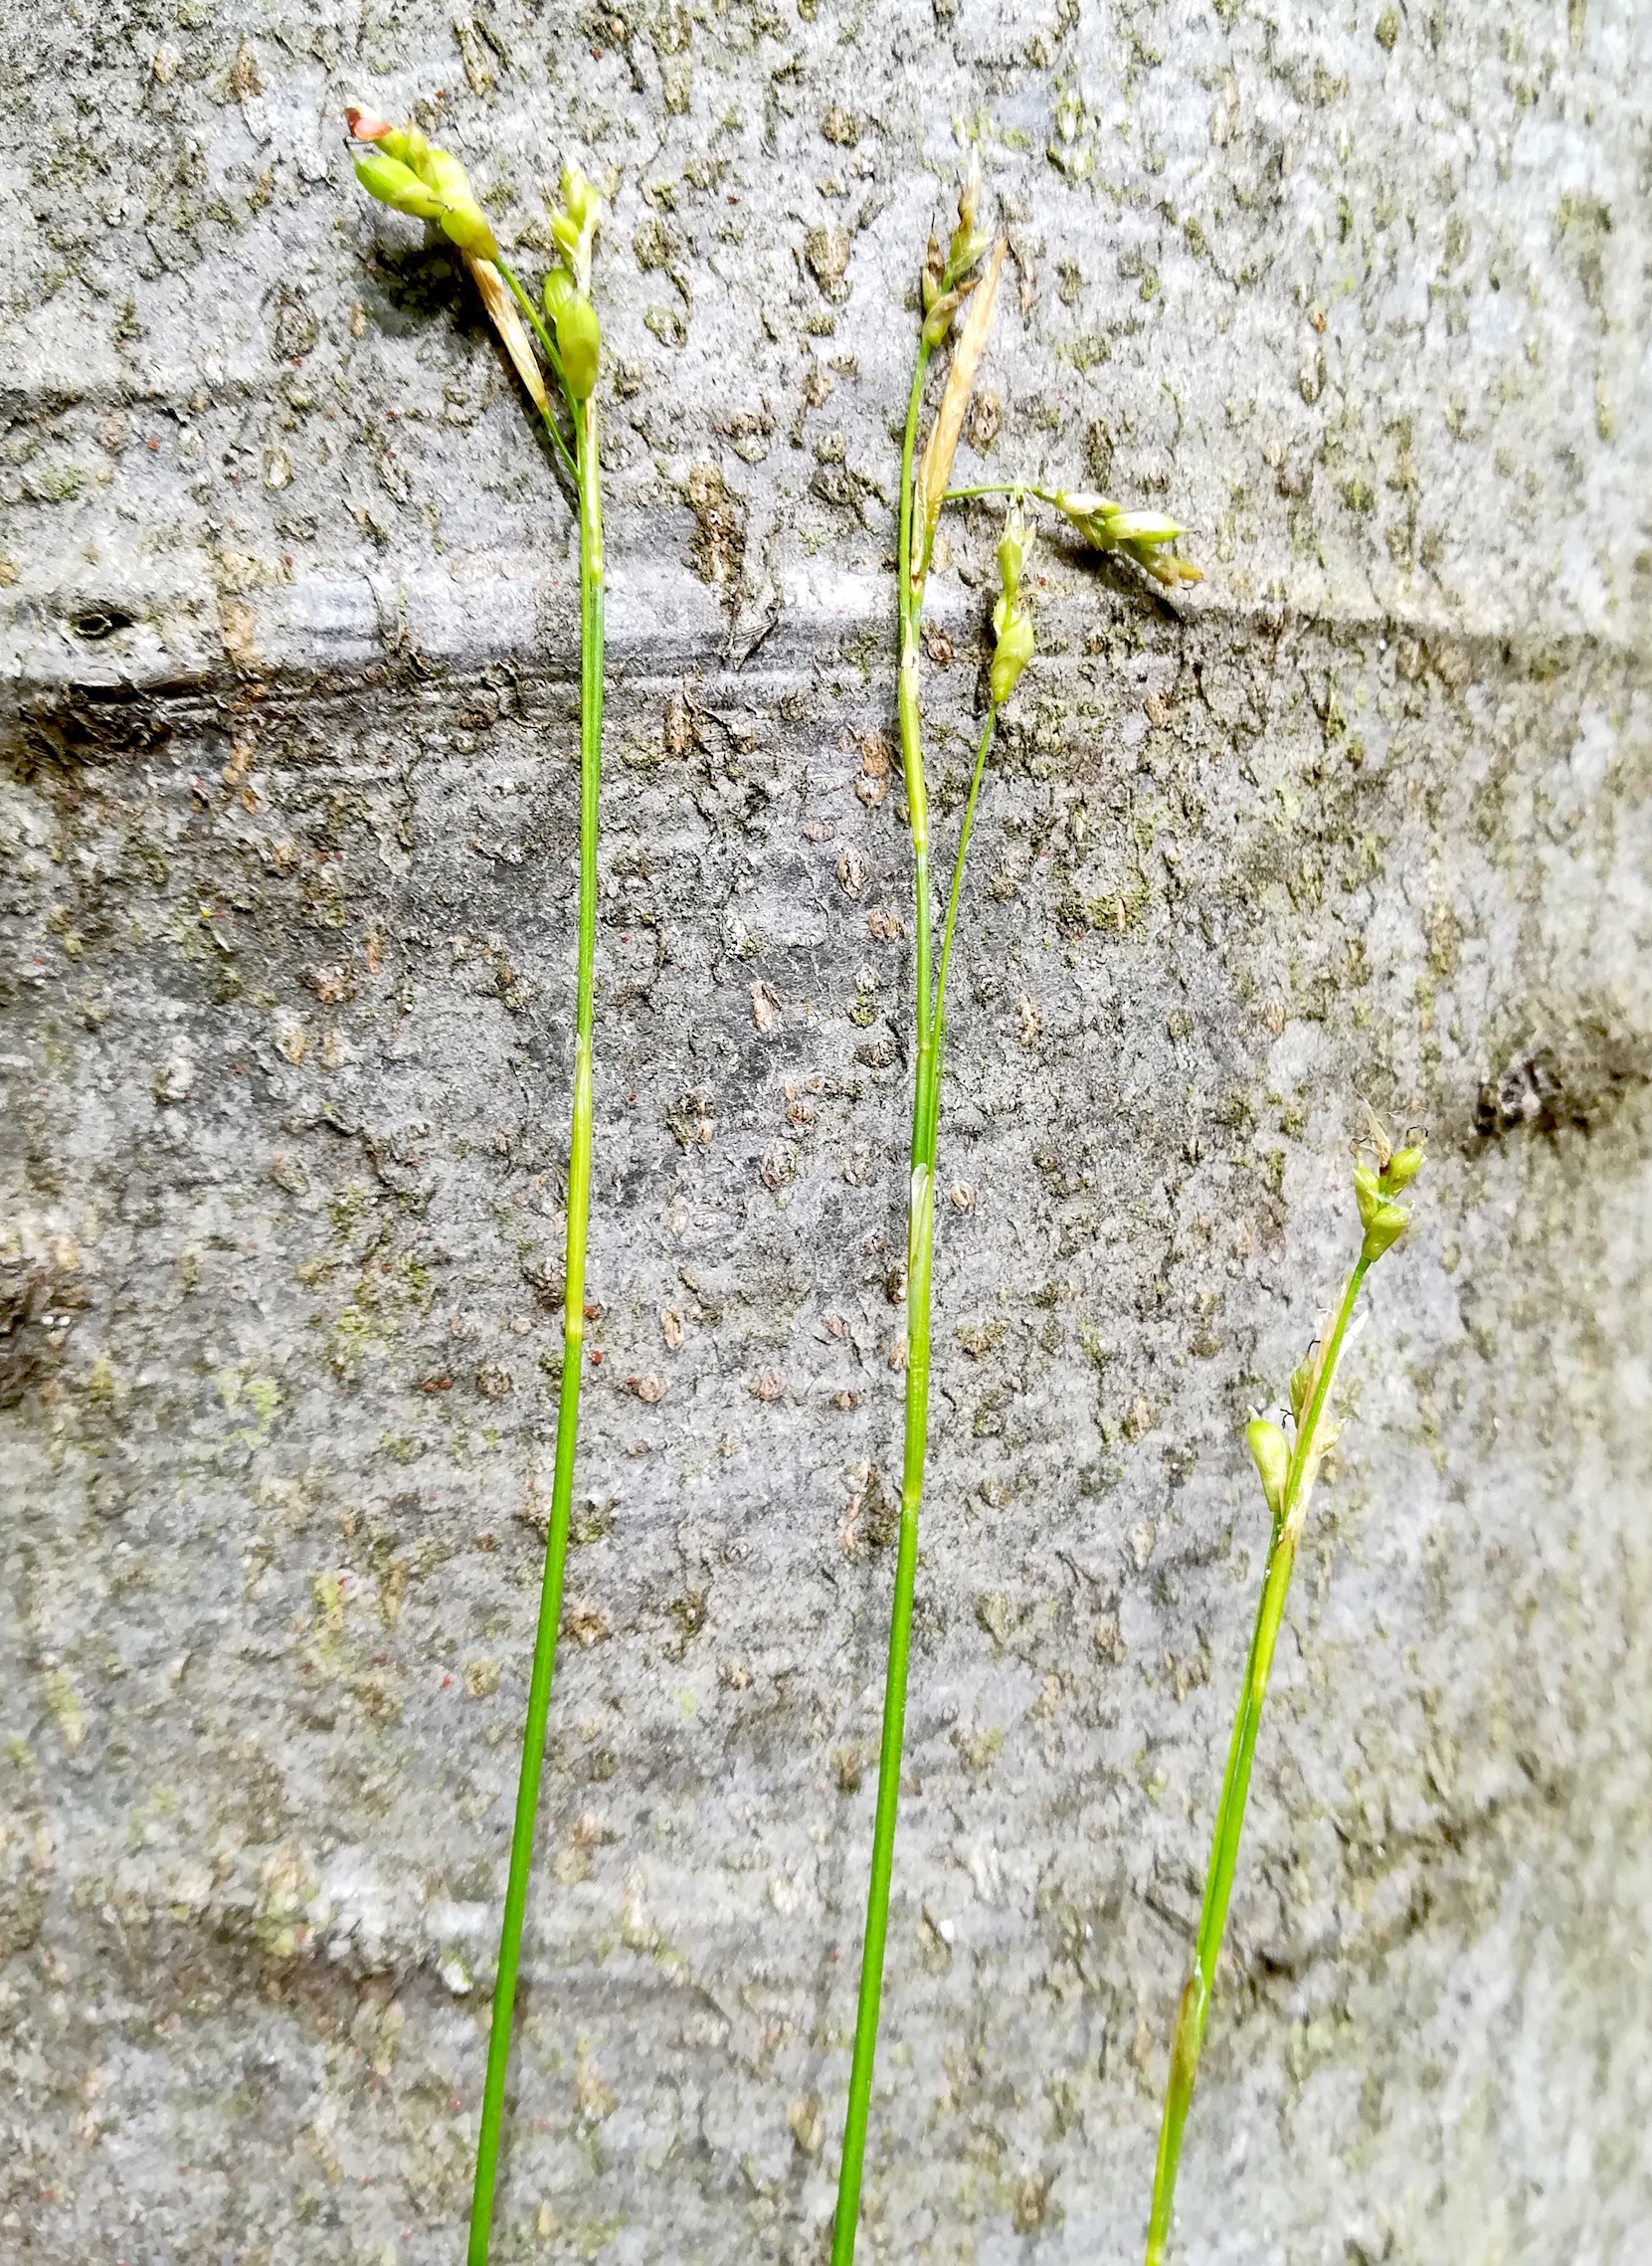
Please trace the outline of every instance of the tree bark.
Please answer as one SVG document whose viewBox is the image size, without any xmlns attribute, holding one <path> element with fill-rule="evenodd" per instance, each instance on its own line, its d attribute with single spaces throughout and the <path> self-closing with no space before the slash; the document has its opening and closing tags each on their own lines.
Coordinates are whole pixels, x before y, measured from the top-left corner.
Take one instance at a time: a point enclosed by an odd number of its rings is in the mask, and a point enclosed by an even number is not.
<svg viewBox="0 0 1652 2266">
<path fill-rule="evenodd" d="M 458 259 L 353 189 L 341 129 L 352 96 L 427 119 L 486 197 L 523 271 L 563 153 L 608 196 L 595 287 L 608 343 L 608 725 L 588 1374 L 541 1858 L 529 1906 L 499 2254 L 629 2261 L 815 2260 L 845 2082 L 891 1579 L 911 980 L 895 700 L 892 508 L 921 248 L 979 139 L 1011 240 L 1004 302 L 960 468 L 1070 480 L 1176 513 L 1208 580 L 1176 602 L 1055 536 L 1040 544 L 1039 650 L 998 729 L 949 990 L 932 1442 L 876 2107 L 865 2171 L 868 2254 L 962 2261 L 1128 2261 L 1140 2253 L 1161 2087 L 1267 1525 L 1241 1427 L 1279 1395 L 1357 1241 L 1347 1144 L 1365 1103 L 1430 1135 L 1416 1222 L 1343 1371 L 1347 1419 L 1307 1529 L 1265 1722 L 1179 2197 L 1180 2255 L 1249 2263 L 1613 2259 L 1651 2222 L 1643 2044 L 1651 2020 L 1646 7 L 1367 11 L 1268 24 L 1242 7 L 602 15 L 270 5 L 152 31 L 27 10 L 11 37 L 3 680 L 1 2250 L 26 2266 L 459 2255 L 548 1488 L 573 1010 L 577 821 L 576 528 Z M 933 836 L 947 870 L 972 755 L 998 521 L 948 514 L 926 659 Z"/>
</svg>

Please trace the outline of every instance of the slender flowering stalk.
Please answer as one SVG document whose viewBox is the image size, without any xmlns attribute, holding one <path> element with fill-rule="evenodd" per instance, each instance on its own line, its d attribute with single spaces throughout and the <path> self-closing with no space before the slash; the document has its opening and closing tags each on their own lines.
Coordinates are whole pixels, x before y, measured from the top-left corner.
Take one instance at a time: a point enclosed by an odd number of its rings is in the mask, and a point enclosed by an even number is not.
<svg viewBox="0 0 1652 2266">
<path fill-rule="evenodd" d="M 914 869 L 915 1045 L 906 1276 L 905 1408 L 902 1488 L 865 1928 L 831 2253 L 832 2266 L 850 2266 L 854 2256 L 884 1969 L 927 1439 L 935 1184 L 947 981 L 967 853 L 999 714 L 1034 650 L 1033 623 L 1020 589 L 1031 536 L 1019 505 L 1023 493 L 1059 504 L 1053 490 L 994 488 L 1014 498 L 999 549 L 1001 595 L 992 615 L 996 639 L 989 674 L 987 710 L 960 830 L 937 966 L 934 961 L 928 805 L 921 744 L 919 654 L 926 581 L 975 378 L 990 332 L 1006 246 L 978 226 L 979 173 L 973 170 L 960 195 L 957 227 L 944 254 L 932 236 L 921 276 L 923 310 L 902 448 L 898 537 L 898 721 Z M 1196 579 L 1196 568 L 1172 577 L 1155 562 L 1181 529 L 1158 519 L 1100 547 L 1123 549 L 1165 579 Z M 933 354 L 947 342 L 962 312 L 946 384 L 921 460 L 917 445 L 925 383 Z"/>
<path fill-rule="evenodd" d="M 370 194 L 394 208 L 437 223 L 459 248 L 480 295 L 578 496 L 580 540 L 580 866 L 574 1068 L 565 1245 L 564 1338 L 551 1503 L 492 2007 L 467 2251 L 468 2266 L 487 2265 L 522 1930 L 531 1868 L 569 1531 L 583 1349 L 593 1111 L 592 1057 L 600 764 L 603 695 L 604 570 L 596 382 L 600 357 L 600 326 L 589 295 L 592 248 L 602 209 L 595 192 L 574 167 L 562 173 L 563 206 L 551 223 L 562 263 L 544 280 L 542 315 L 500 253 L 459 162 L 418 133 L 353 109 L 350 131 L 370 148 L 355 160 L 358 177 Z M 566 435 L 535 351 L 536 342 L 563 396 L 570 431 Z"/>
<path fill-rule="evenodd" d="M 1258 1414 L 1245 1432 L 1271 1522 L 1269 1550 L 1218 1803 L 1193 1966 L 1181 1997 L 1174 2032 L 1147 2237 L 1146 2266 L 1163 2266 L 1171 2226 L 1177 2172 L 1233 1882 L 1261 1712 L 1299 1540 L 1321 1462 L 1338 1435 L 1329 1418 L 1333 1388 L 1362 1285 L 1370 1269 L 1405 1230 L 1410 1214 L 1393 1200 L 1413 1181 L 1424 1159 L 1421 1145 L 1410 1143 L 1395 1151 L 1374 1116 L 1367 1149 L 1373 1161 L 1358 1163 L 1353 1178 L 1363 1230 L 1360 1250 L 1328 1328 L 1290 1379 L 1290 1437 L 1281 1425 Z"/>
</svg>

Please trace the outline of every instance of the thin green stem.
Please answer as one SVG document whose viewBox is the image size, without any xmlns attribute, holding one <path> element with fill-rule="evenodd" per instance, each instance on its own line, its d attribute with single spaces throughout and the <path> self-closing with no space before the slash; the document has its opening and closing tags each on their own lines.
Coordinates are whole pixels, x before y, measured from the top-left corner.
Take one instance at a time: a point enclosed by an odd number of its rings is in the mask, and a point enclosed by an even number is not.
<svg viewBox="0 0 1652 2266">
<path fill-rule="evenodd" d="M 1033 496 L 1059 509 L 1057 493 L 1033 482 L 1019 481 L 1015 482 L 989 482 L 949 488 L 944 496 L 944 502 L 955 502 L 995 496 Z"/>
<path fill-rule="evenodd" d="M 1370 1261 L 1362 1255 L 1350 1274 L 1311 1398 L 1300 1419 L 1270 1546 L 1219 1797 L 1193 1967 L 1179 2004 L 1158 2150 L 1145 2266 L 1162 2266 L 1169 2236 L 1180 2156 L 1230 1900 L 1260 1720 L 1307 1501 L 1316 1436 L 1330 1397 L 1347 1332 Z"/>
<path fill-rule="evenodd" d="M 930 1344 L 930 1284 L 933 1225 L 935 1030 L 931 999 L 931 927 L 927 812 L 918 705 L 918 639 L 923 597 L 922 569 L 913 552 L 913 490 L 916 435 L 930 348 L 920 340 L 908 406 L 902 454 L 898 553 L 900 649 L 898 708 L 901 748 L 914 859 L 916 1044 L 907 1262 L 908 1347 L 902 1495 L 885 1686 L 874 1831 L 855 2028 L 833 2231 L 831 2266 L 853 2266 L 865 2144 L 880 2008 L 898 1799 L 926 1434 Z"/>
<path fill-rule="evenodd" d="M 551 1505 L 494 1991 L 467 2251 L 468 2266 L 486 2266 L 523 1922 L 532 1858 L 568 1539 L 583 1351 L 593 1113 L 592 1049 L 597 893 L 597 853 L 603 685 L 603 551 L 597 414 L 594 398 L 576 412 L 581 548 L 581 708 L 580 868 L 575 1051 L 566 1226 L 564 1341 Z"/>
<path fill-rule="evenodd" d="M 944 1045 L 945 1024 L 945 991 L 966 856 L 972 833 L 977 802 L 996 728 L 997 704 L 991 703 L 987 713 L 963 817 L 942 939 L 932 1017 L 932 1024 L 937 1061 L 937 1097 L 939 1082 L 939 1064 Z"/>
</svg>

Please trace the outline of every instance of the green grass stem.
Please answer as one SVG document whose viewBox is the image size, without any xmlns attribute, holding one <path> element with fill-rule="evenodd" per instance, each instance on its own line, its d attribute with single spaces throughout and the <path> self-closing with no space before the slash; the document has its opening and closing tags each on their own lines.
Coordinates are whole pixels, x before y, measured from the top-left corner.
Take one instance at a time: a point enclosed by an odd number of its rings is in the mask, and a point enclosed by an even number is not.
<svg viewBox="0 0 1652 2266">
<path fill-rule="evenodd" d="M 1268 1556 L 1219 1797 L 1193 1966 L 1179 2003 L 1159 2142 L 1146 2252 L 1146 2266 L 1163 2266 L 1170 2230 L 1181 2152 L 1233 1885 L 1258 1731 L 1310 1486 L 1316 1435 L 1327 1407 L 1348 1328 L 1370 1261 L 1363 1253 L 1350 1274 L 1311 1398 L 1298 1427 L 1279 1509 L 1273 1520 Z"/>
<path fill-rule="evenodd" d="M 603 687 L 603 550 L 597 405 L 592 397 L 574 408 L 580 523 L 581 654 L 580 855 L 576 1029 L 565 1251 L 564 1345 L 558 1411 L 553 1486 L 493 1999 L 470 2218 L 467 2266 L 487 2266 L 523 1922 L 532 1864 L 546 1732 L 559 1626 L 569 1528 L 583 1352 L 593 1114 L 592 1048 L 597 895 L 597 855 Z"/>
</svg>

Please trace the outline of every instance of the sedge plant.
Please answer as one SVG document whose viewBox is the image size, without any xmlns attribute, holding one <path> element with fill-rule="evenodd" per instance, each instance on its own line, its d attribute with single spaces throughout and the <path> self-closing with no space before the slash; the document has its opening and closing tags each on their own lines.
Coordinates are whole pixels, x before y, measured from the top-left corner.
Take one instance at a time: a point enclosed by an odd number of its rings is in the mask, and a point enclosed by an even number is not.
<svg viewBox="0 0 1652 2266">
<path fill-rule="evenodd" d="M 1330 1412 L 1338 1371 L 1367 1273 L 1402 1235 L 1410 1217 L 1397 1200 L 1423 1163 L 1423 1148 L 1413 1137 L 1396 1150 L 1373 1115 L 1369 1140 L 1362 1143 L 1353 1176 L 1363 1239 L 1335 1310 L 1289 1383 L 1289 1429 L 1265 1415 L 1253 1415 L 1245 1433 L 1271 1523 L 1262 1586 L 1226 1761 L 1191 1971 L 1182 1992 L 1174 2029 L 1147 2237 L 1146 2266 L 1163 2266 L 1171 2227 L 1178 2168 L 1232 1889 L 1258 1730 L 1291 1576 L 1313 1489 L 1324 1457 L 1338 1436 Z"/>
<path fill-rule="evenodd" d="M 907 1238 L 904 1441 L 898 1536 L 866 1916 L 831 2253 L 832 2266 L 850 2266 L 855 2248 L 885 1958 L 927 1439 L 935 1184 L 947 982 L 968 848 L 999 715 L 1034 651 L 1034 625 L 1022 586 L 1033 533 L 1023 509 L 1027 500 L 1047 502 L 1091 547 L 1128 556 L 1168 587 L 1198 579 L 1199 570 L 1170 549 L 1183 529 L 1161 514 L 1132 512 L 1096 493 L 1006 482 L 949 490 L 952 468 L 993 317 L 1007 245 L 979 227 L 980 171 L 973 169 L 959 196 L 957 225 L 945 253 L 932 235 L 921 276 L 922 314 L 904 430 L 898 519 L 898 726 L 914 874 L 915 1050 Z M 993 612 L 994 646 L 988 671 L 986 710 L 961 823 L 937 956 L 934 946 L 929 815 L 921 736 L 919 659 L 925 593 L 944 503 L 1000 493 L 1011 499 L 998 552 L 1001 591 Z M 932 357 L 951 342 L 951 366 L 922 456 L 917 443 Z"/>
<path fill-rule="evenodd" d="M 552 1492 L 493 1996 L 469 2226 L 467 2266 L 485 2266 L 488 2254 L 523 1922 L 531 1867 L 568 1542 L 582 1364 L 592 1146 L 594 985 L 600 762 L 603 693 L 604 568 L 596 386 L 602 338 L 590 294 L 592 252 L 601 209 L 597 194 L 575 167 L 565 168 L 551 232 L 560 257 L 535 303 L 503 257 L 459 162 L 420 133 L 355 109 L 347 113 L 350 131 L 365 148 L 355 159 L 358 180 L 371 197 L 436 225 L 455 243 L 546 432 L 576 499 L 580 542 L 580 838 L 575 1044 L 565 1238 L 563 1346 Z M 562 399 L 558 408 L 545 379 L 547 367 Z"/>
</svg>

